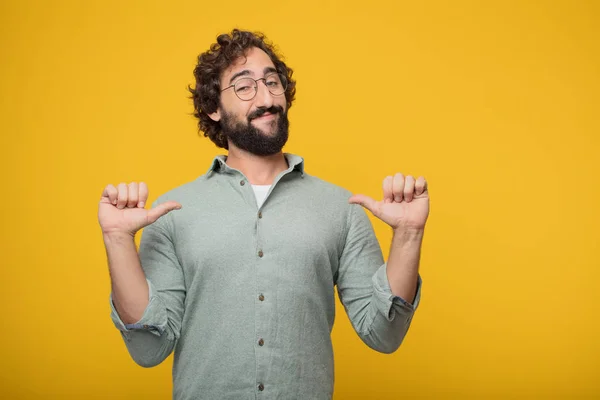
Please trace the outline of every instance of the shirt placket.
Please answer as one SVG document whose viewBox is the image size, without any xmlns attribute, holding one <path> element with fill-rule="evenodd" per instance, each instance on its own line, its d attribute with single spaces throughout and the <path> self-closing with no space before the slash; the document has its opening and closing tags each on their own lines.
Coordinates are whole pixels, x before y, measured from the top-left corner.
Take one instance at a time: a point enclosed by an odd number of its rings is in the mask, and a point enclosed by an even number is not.
<svg viewBox="0 0 600 400">
<path fill-rule="evenodd" d="M 255 358 L 255 393 L 257 398 L 268 395 L 268 384 L 267 379 L 268 365 L 269 327 L 269 316 L 273 315 L 275 305 L 269 290 L 268 260 L 272 258 L 263 250 L 264 238 L 262 223 L 269 211 L 264 211 L 266 199 L 261 207 L 257 207 L 256 199 L 251 185 L 242 173 L 238 171 L 232 171 L 236 178 L 238 187 L 247 204 L 253 205 L 255 212 L 255 234 L 253 238 L 255 247 L 254 262 L 248 263 L 249 267 L 253 267 L 255 280 L 254 285 L 255 290 L 254 295 L 255 308 L 254 327 L 255 336 L 254 340 Z M 276 182 L 274 182 L 267 197 L 271 194 Z"/>
<path fill-rule="evenodd" d="M 226 167 L 236 178 L 238 182 L 236 185 L 240 190 L 247 203 L 254 206 L 256 222 L 255 241 L 254 273 L 255 279 L 255 304 L 254 321 L 255 337 L 254 341 L 256 370 L 255 389 L 256 398 L 267 396 L 269 392 L 268 371 L 275 367 L 269 364 L 270 355 L 269 347 L 272 339 L 268 333 L 276 331 L 276 327 L 268 325 L 273 323 L 271 316 L 276 314 L 276 307 L 274 295 L 275 291 L 271 289 L 274 277 L 270 261 L 275 258 L 264 249 L 267 234 L 262 228 L 266 219 L 271 217 L 269 211 L 268 202 L 278 182 L 293 171 L 293 167 L 281 173 L 274 181 L 261 207 L 257 206 L 256 198 L 250 183 L 240 171 L 230 169 Z"/>
<path fill-rule="evenodd" d="M 264 236 L 262 227 L 265 219 L 269 217 L 269 213 L 261 207 L 257 212 L 256 217 L 256 242 L 255 275 L 256 279 L 255 308 L 255 344 L 256 372 L 256 390 L 257 398 L 268 392 L 267 369 L 270 340 L 268 333 L 272 331 L 268 326 L 270 322 L 269 315 L 273 315 L 274 311 L 274 299 L 272 295 L 273 292 L 269 290 L 268 263 L 272 257 L 263 250 L 264 240 Z"/>
</svg>

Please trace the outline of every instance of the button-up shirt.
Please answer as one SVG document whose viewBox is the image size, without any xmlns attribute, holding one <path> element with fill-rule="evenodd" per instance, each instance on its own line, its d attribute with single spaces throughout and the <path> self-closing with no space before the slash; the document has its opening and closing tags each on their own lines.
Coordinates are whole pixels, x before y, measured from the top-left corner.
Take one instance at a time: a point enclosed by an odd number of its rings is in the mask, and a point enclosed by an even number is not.
<svg viewBox="0 0 600 400">
<path fill-rule="evenodd" d="M 386 353 L 396 351 L 405 336 L 420 297 L 420 277 L 413 305 L 393 295 L 387 279 L 386 267 L 370 221 L 361 206 L 348 204 L 351 192 L 305 173 L 303 158 L 285 153 L 289 168 L 278 175 L 260 209 L 248 179 L 240 171 L 228 167 L 225 156 L 217 156 L 206 174 L 159 197 L 155 204 L 174 199 L 183 209 L 171 212 L 143 230 L 139 251 L 141 263 L 149 288 L 149 304 L 138 323 L 125 325 L 110 301 L 113 321 L 121 333 L 130 355 L 139 364 L 147 367 L 159 364 L 174 351 L 173 396 L 176 400 L 199 399 L 331 399 L 333 391 L 334 371 L 331 335 L 335 314 L 335 288 L 357 334 L 371 348 Z"/>
</svg>

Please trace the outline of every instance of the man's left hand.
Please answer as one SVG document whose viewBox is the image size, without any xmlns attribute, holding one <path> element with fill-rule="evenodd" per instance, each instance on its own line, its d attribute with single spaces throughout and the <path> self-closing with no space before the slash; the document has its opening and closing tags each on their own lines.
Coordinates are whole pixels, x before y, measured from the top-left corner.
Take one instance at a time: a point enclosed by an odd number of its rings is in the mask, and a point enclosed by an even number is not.
<svg viewBox="0 0 600 400">
<path fill-rule="evenodd" d="M 402 173 L 398 173 L 393 176 L 387 176 L 383 182 L 383 200 L 377 201 L 365 195 L 360 194 L 354 195 L 349 199 L 349 203 L 361 205 L 370 211 L 374 215 L 389 225 L 395 230 L 423 230 L 427 220 L 429 212 L 429 197 L 426 179 L 422 177 L 416 179 L 410 175 L 405 177 Z"/>
</svg>

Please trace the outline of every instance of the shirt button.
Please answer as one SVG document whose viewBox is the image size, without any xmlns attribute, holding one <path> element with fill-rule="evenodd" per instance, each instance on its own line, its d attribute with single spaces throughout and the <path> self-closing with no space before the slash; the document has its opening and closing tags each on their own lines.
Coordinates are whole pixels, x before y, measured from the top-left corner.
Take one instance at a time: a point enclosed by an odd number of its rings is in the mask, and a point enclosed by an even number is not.
<svg viewBox="0 0 600 400">
<path fill-rule="evenodd" d="M 260 212 L 259 211 L 258 216 L 259 219 L 262 218 L 262 212 Z"/>
<path fill-rule="evenodd" d="M 261 338 L 258 342 L 258 344 L 259 346 L 263 346 L 264 344 L 264 340 Z"/>
<path fill-rule="evenodd" d="M 258 298 L 260 301 L 264 301 L 264 295 L 262 294 L 261 293 L 258 297 Z"/>
<path fill-rule="evenodd" d="M 262 258 L 264 254 L 262 250 L 261 249 L 258 253 L 258 256 Z"/>
<path fill-rule="evenodd" d="M 261 391 L 265 390 L 264 389 L 264 386 L 261 382 L 258 386 L 258 390 Z"/>
<path fill-rule="evenodd" d="M 244 186 L 245 185 L 245 181 L 243 180 L 241 180 L 240 183 L 241 186 Z"/>
</svg>

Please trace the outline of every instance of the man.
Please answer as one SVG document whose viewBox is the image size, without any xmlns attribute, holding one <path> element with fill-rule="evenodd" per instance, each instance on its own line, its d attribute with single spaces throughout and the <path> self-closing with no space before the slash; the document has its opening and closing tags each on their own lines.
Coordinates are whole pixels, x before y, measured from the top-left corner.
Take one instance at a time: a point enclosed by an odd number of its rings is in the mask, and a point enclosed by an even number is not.
<svg viewBox="0 0 600 400">
<path fill-rule="evenodd" d="M 108 257 L 112 286 L 112 317 L 133 359 L 143 367 L 158 365 L 174 350 L 173 389 L 174 399 L 252 399 L 256 398 L 329 399 L 333 392 L 333 358 L 330 334 L 335 318 L 334 286 L 357 333 L 368 346 L 385 353 L 396 351 L 405 336 L 419 299 L 418 265 L 424 229 L 430 207 L 425 179 L 397 174 L 383 179 L 383 199 L 379 202 L 363 195 L 355 195 L 305 173 L 301 157 L 281 152 L 288 136 L 288 112 L 296 91 L 291 69 L 284 64 L 262 35 L 236 30 L 218 37 L 217 42 L 197 60 L 195 88 L 191 89 L 200 128 L 216 145 L 228 149 L 228 156 L 216 157 L 206 174 L 161 196 L 150 211 L 144 208 L 149 188 L 142 182 L 105 187 L 99 207 L 99 218 Z M 380 247 L 362 205 L 395 230 L 388 261 L 384 263 Z M 145 226 L 138 255 L 134 241 L 134 234 Z"/>
</svg>

